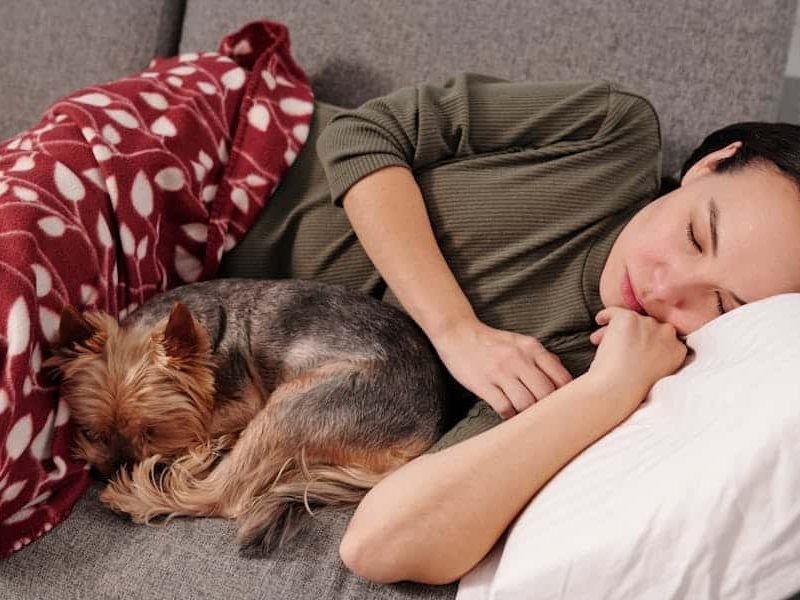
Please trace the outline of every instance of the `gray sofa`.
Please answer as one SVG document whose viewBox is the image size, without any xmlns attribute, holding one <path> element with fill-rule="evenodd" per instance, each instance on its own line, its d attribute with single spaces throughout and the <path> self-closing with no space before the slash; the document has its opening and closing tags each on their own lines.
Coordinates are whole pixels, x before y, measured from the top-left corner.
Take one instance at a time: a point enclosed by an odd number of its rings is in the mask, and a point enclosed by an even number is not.
<svg viewBox="0 0 800 600">
<path fill-rule="evenodd" d="M 289 25 L 295 56 L 311 77 L 318 99 L 350 106 L 394 88 L 424 80 L 440 81 L 453 71 L 470 70 L 513 79 L 551 80 L 601 77 L 616 80 L 650 97 L 661 117 L 666 173 L 674 172 L 691 147 L 712 129 L 737 120 L 776 119 L 796 0 L 575 0 L 559 3 L 548 0 L 417 0 L 407 3 L 382 0 L 239 0 L 235 3 L 206 0 L 82 0 L 31 0 L 0 3 L 0 83 L 0 140 L 32 124 L 49 102 L 74 89 L 143 69 L 153 55 L 215 49 L 221 36 L 252 19 L 269 18 Z M 101 508 L 94 485 L 65 522 L 0 565 L 0 599 L 188 598 L 297 599 L 314 598 L 425 599 L 454 598 L 457 586 L 373 585 L 350 574 L 338 559 L 337 546 L 349 514 L 326 514 L 277 556 L 262 560 L 240 559 L 232 542 L 234 525 L 216 520 L 183 520 L 158 529 L 135 526 Z"/>
</svg>

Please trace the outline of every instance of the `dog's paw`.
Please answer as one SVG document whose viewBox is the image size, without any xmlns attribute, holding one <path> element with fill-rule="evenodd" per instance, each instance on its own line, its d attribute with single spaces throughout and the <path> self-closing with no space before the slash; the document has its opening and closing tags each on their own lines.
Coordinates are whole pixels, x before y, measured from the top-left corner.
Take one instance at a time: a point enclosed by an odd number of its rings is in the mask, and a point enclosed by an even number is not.
<svg viewBox="0 0 800 600">
<path fill-rule="evenodd" d="M 115 478 L 100 492 L 99 499 L 107 508 L 116 513 L 129 516 L 135 522 L 140 522 L 134 513 L 135 507 L 134 495 L 131 486 L 122 481 L 118 478 Z"/>
<path fill-rule="evenodd" d="M 154 474 L 158 467 L 160 456 L 153 456 L 135 465 L 131 471 L 122 468 L 109 480 L 108 484 L 101 492 L 99 496 L 100 501 L 112 511 L 129 515 L 135 523 L 149 523 L 153 516 L 164 511 L 153 511 L 159 504 L 163 495 L 154 481 Z"/>
</svg>

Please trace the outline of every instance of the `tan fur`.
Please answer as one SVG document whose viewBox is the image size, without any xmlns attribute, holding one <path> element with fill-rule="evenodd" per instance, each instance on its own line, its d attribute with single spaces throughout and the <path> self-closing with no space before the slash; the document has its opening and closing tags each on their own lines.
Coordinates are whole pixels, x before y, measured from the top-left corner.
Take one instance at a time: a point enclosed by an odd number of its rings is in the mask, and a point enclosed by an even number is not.
<svg viewBox="0 0 800 600">
<path fill-rule="evenodd" d="M 210 435 L 213 440 L 225 435 L 234 434 L 238 436 L 254 418 L 263 407 L 266 395 L 255 386 L 250 384 L 237 402 L 226 404 L 213 412 L 210 428 Z"/>
<path fill-rule="evenodd" d="M 321 427 L 298 442 L 290 413 L 296 397 L 326 378 L 341 376 L 370 366 L 357 359 L 334 361 L 296 375 L 287 371 L 271 395 L 251 384 L 241 396 L 214 406 L 214 380 L 207 336 L 200 330 L 189 336 L 194 346 L 190 349 L 184 323 L 180 323 L 180 338 L 169 332 L 166 319 L 151 330 L 136 327 L 124 329 L 106 315 L 88 312 L 77 328 L 83 338 L 72 347 L 64 340 L 62 349 L 47 364 L 58 368 L 63 374 L 63 393 L 79 428 L 75 452 L 107 475 L 117 471 L 100 497 L 113 510 L 128 514 L 135 522 L 152 524 L 160 516 L 166 521 L 178 516 L 238 518 L 240 526 L 239 540 L 247 545 L 263 544 L 269 549 L 278 546 L 296 532 L 305 514 L 312 514 L 315 507 L 343 507 L 357 504 L 366 492 L 390 471 L 423 452 L 430 442 L 414 439 L 405 448 L 365 448 L 356 441 L 337 439 L 334 427 Z"/>
<path fill-rule="evenodd" d="M 138 462 L 157 453 L 165 458 L 177 457 L 207 439 L 213 409 L 214 380 L 207 354 L 201 351 L 192 356 L 169 356 L 164 348 L 164 322 L 152 330 L 140 328 L 123 329 L 109 316 L 103 313 L 90 312 L 82 316 L 97 332 L 76 349 L 65 347 L 44 365 L 57 368 L 63 373 L 62 392 L 70 408 L 72 419 L 81 427 L 76 439 L 75 454 L 93 464 L 104 474 L 112 473 L 118 464 Z M 203 344 L 207 351 L 208 341 L 204 339 Z"/>
</svg>

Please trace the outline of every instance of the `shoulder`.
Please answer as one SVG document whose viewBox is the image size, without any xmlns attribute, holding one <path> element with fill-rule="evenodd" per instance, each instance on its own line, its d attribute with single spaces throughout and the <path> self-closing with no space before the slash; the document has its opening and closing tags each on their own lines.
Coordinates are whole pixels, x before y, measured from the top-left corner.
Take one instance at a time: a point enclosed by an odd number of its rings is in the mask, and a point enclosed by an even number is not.
<svg viewBox="0 0 800 600">
<path fill-rule="evenodd" d="M 661 144 L 661 130 L 659 117 L 652 102 L 643 94 L 633 91 L 618 83 L 610 81 L 604 81 L 608 98 L 608 106 L 605 120 L 598 133 L 604 135 L 622 132 L 637 135 L 644 141 L 656 144 L 660 150 Z"/>
<path fill-rule="evenodd" d="M 643 136 L 653 141 L 660 147 L 661 141 L 660 121 L 653 103 L 643 94 L 614 81 L 601 79 L 541 81 L 537 80 L 511 80 L 474 72 L 460 72 L 449 75 L 442 87 L 452 94 L 469 98 L 479 107 L 492 99 L 501 100 L 503 105 L 520 105 L 535 109 L 560 107 L 559 119 L 570 114 L 581 115 L 590 111 L 599 116 L 596 134 L 601 136 L 610 134 L 614 132 L 636 130 Z M 431 88 L 430 84 L 423 84 L 417 88 Z"/>
</svg>

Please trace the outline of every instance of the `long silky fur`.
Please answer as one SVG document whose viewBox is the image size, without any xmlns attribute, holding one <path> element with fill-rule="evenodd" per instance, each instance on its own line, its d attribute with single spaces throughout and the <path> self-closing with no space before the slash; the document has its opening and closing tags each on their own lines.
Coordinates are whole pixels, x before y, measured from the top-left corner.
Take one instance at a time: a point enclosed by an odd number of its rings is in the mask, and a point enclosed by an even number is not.
<svg viewBox="0 0 800 600">
<path fill-rule="evenodd" d="M 344 508 L 356 505 L 386 474 L 366 469 L 325 464 L 308 464 L 304 453 L 280 462 L 270 461 L 259 470 L 259 478 L 243 496 L 241 487 L 226 485 L 223 473 L 229 473 L 228 465 L 221 465 L 222 454 L 230 445 L 230 440 L 219 440 L 215 443 L 200 447 L 167 465 L 162 465 L 158 456 L 151 457 L 135 465 L 130 474 L 122 470 L 101 494 L 101 500 L 113 510 L 129 514 L 135 522 L 151 525 L 164 524 L 178 516 L 195 516 L 237 518 L 240 526 L 238 534 L 242 554 L 250 557 L 263 556 L 290 540 L 304 527 L 316 508 Z"/>
<path fill-rule="evenodd" d="M 242 556 L 257 557 L 266 555 L 290 540 L 304 528 L 314 514 L 313 510 L 321 506 L 327 509 L 346 508 L 358 504 L 365 494 L 386 475 L 359 468 L 325 464 L 308 465 L 302 452 L 298 459 L 293 459 L 285 465 L 267 492 L 255 498 L 247 507 L 239 519 L 240 526 L 237 539 L 240 544 Z"/>
<path fill-rule="evenodd" d="M 129 514 L 134 522 L 151 525 L 163 524 L 178 516 L 232 516 L 219 513 L 219 503 L 199 494 L 201 485 L 213 471 L 226 450 L 233 444 L 229 435 L 214 442 L 197 447 L 184 456 L 166 464 L 160 455 L 150 457 L 134 465 L 130 472 L 122 470 L 111 480 L 100 496 L 101 501 L 115 511 Z M 167 518 L 157 521 L 156 519 L 163 516 Z"/>
</svg>

